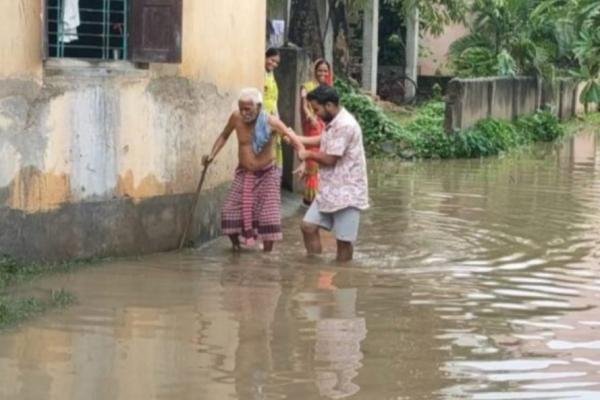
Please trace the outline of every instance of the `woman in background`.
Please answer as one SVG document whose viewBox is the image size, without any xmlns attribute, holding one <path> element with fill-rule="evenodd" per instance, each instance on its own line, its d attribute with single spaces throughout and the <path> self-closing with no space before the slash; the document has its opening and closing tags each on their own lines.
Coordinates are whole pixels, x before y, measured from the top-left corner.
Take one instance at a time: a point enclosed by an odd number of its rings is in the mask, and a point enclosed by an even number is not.
<svg viewBox="0 0 600 400">
<path fill-rule="evenodd" d="M 266 73 L 265 78 L 264 97 L 263 101 L 264 110 L 270 115 L 279 117 L 277 106 L 278 102 L 278 87 L 274 75 L 274 70 L 278 67 L 281 60 L 280 57 L 280 52 L 275 48 L 270 48 L 266 51 L 265 58 L 265 69 Z M 282 169 L 283 165 L 283 156 L 281 140 L 281 136 L 277 135 L 274 148 L 275 156 L 275 163 L 278 168 Z"/>
<path fill-rule="evenodd" d="M 308 137 L 321 135 L 326 124 L 315 114 L 306 98 L 307 94 L 321 85 L 333 86 L 333 72 L 330 63 L 323 59 L 319 59 L 314 63 L 313 74 L 313 79 L 303 84 L 301 88 L 301 116 L 303 135 Z M 308 160 L 304 168 L 304 189 L 303 202 L 307 207 L 312 203 L 318 190 L 319 182 L 319 170 L 318 163 L 312 160 Z M 307 146 L 307 150 L 317 150 L 318 146 L 312 148 Z"/>
</svg>

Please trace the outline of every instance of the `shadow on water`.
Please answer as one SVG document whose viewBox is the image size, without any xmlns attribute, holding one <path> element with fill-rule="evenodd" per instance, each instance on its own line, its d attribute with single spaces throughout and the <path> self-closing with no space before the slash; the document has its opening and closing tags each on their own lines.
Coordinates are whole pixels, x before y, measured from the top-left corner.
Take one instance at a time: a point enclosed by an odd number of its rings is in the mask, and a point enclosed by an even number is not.
<svg viewBox="0 0 600 400">
<path fill-rule="evenodd" d="M 59 284 L 74 292 L 80 303 L 66 311 L 50 314 L 0 336 L 0 398 L 101 399 L 600 399 L 600 319 L 597 308 L 600 303 L 600 180 L 600 148 L 595 135 L 581 135 L 563 144 L 539 147 L 501 158 L 408 164 L 378 163 L 371 166 L 372 209 L 365 214 L 355 262 L 343 267 L 331 262 L 334 240 L 326 236 L 327 255 L 305 258 L 298 229 L 300 214 L 286 220 L 285 241 L 271 257 L 250 250 L 240 255 L 231 254 L 224 239 L 185 253 L 150 256 L 134 261 L 119 261 L 97 268 L 49 278 L 33 284 L 36 291 Z"/>
</svg>

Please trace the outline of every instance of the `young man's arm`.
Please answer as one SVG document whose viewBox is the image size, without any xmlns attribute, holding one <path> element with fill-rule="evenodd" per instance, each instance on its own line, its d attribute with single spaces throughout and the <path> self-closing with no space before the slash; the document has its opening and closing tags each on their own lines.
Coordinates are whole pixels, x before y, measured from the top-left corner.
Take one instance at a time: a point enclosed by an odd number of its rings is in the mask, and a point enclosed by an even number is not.
<svg viewBox="0 0 600 400">
<path fill-rule="evenodd" d="M 352 133 L 346 126 L 342 127 L 338 127 L 338 132 L 324 142 L 319 151 L 306 151 L 298 153 L 301 160 L 313 160 L 324 166 L 334 166 L 345 153 L 351 141 Z"/>
<path fill-rule="evenodd" d="M 299 152 L 299 158 L 304 161 L 311 160 L 315 161 L 321 165 L 328 166 L 334 166 L 341 157 L 342 156 L 333 155 L 329 154 L 319 151 L 312 151 L 307 150 Z"/>
<path fill-rule="evenodd" d="M 302 144 L 306 146 L 319 146 L 321 141 L 321 135 L 317 135 L 319 136 L 300 136 L 298 137 Z"/>
<path fill-rule="evenodd" d="M 216 140 L 212 148 L 210 155 L 203 157 L 203 164 L 206 165 L 211 163 L 224 146 L 229 138 L 234 129 L 235 125 L 234 123 L 235 113 L 233 113 L 230 117 L 226 125 L 221 133 Z"/>
</svg>

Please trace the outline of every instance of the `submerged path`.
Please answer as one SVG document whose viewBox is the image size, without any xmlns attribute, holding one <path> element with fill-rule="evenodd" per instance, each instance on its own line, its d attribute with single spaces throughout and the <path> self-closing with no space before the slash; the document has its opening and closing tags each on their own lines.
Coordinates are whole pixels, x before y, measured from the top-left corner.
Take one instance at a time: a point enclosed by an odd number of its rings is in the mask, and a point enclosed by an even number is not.
<svg viewBox="0 0 600 400">
<path fill-rule="evenodd" d="M 250 251 L 234 256 L 223 239 L 188 252 L 117 261 L 34 282 L 24 289 L 36 291 L 65 286 L 79 298 L 77 306 L 46 315 L 0 335 L 0 399 L 370 399 L 600 399 L 600 139 L 584 134 L 558 145 L 545 146 L 501 158 L 406 164 L 371 164 L 371 191 L 374 207 L 365 214 L 355 262 L 342 268 L 331 262 L 335 241 L 326 238 L 327 255 L 306 259 L 300 242 L 299 214 L 286 220 L 285 241 L 271 257 Z"/>
</svg>

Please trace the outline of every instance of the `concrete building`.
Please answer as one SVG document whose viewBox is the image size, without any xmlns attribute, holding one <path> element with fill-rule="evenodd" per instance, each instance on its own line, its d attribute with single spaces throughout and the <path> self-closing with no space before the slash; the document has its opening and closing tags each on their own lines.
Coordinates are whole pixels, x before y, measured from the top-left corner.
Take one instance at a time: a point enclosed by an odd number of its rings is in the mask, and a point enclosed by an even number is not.
<svg viewBox="0 0 600 400">
<path fill-rule="evenodd" d="M 452 74 L 449 65 L 449 50 L 452 43 L 457 40 L 467 35 L 468 30 L 463 24 L 454 24 L 446 27 L 441 35 L 435 36 L 429 33 L 425 34 L 422 40 L 422 45 L 424 49 L 424 53 L 420 58 L 418 63 L 419 75 L 428 77 L 433 76 L 451 76 Z"/>
<path fill-rule="evenodd" d="M 0 215 L 0 253 L 26 258 L 51 260 L 163 251 L 175 248 L 187 215 L 201 169 L 201 156 L 207 153 L 234 106 L 239 89 L 246 86 L 263 87 L 266 7 L 266 0 L 192 0 L 163 0 L 159 8 L 154 1 L 109 0 L 114 9 L 88 10 L 98 2 L 80 1 L 78 39 L 73 41 L 60 29 L 66 10 L 58 10 L 56 0 L 12 0 L 0 2 L 0 12 L 4 21 L 0 28 Z M 206 238 L 215 234 L 219 202 L 236 163 L 235 145 L 231 143 L 211 167 L 194 226 L 193 238 Z M 94 35 L 84 24 L 100 24 L 105 29 Z M 100 55 L 91 60 L 85 51 L 102 46 Z M 103 14 L 106 18 L 91 20 L 93 13 Z M 123 13 L 120 20 L 111 22 L 112 15 Z M 85 37 L 99 38 L 97 42 L 84 41 Z"/>
</svg>

